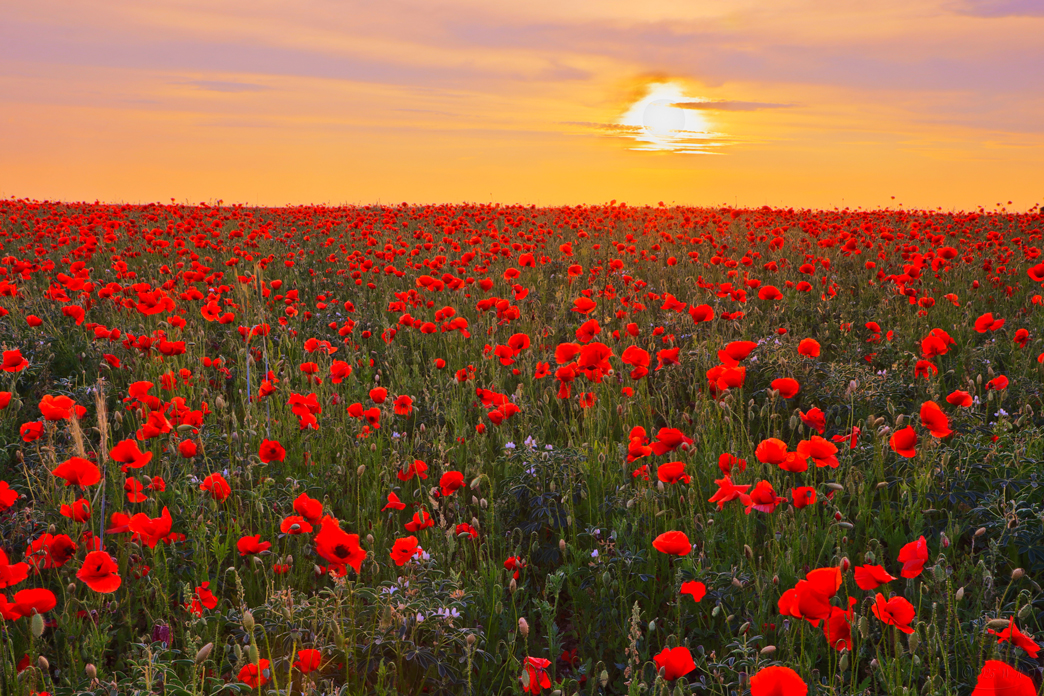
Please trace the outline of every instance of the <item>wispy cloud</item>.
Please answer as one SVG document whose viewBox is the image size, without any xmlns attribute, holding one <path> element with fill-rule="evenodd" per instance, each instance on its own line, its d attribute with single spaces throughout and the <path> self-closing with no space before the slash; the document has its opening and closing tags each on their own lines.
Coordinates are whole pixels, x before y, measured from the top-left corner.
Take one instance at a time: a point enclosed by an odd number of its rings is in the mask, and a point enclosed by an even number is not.
<svg viewBox="0 0 1044 696">
<path fill-rule="evenodd" d="M 1044 3 L 1040 0 L 958 0 L 949 4 L 948 9 L 959 14 L 988 18 L 1015 17 L 1044 17 Z"/>
<path fill-rule="evenodd" d="M 722 100 L 718 101 L 709 100 L 705 101 L 696 101 L 672 103 L 671 107 L 691 110 L 704 111 L 752 111 L 768 109 L 790 108 L 791 104 Z"/>
</svg>

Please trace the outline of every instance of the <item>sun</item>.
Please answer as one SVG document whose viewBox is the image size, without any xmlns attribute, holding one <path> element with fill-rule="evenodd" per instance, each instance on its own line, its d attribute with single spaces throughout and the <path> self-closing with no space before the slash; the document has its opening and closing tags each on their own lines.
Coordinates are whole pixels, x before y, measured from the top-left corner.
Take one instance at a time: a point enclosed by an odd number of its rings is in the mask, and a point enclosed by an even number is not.
<svg viewBox="0 0 1044 696">
<path fill-rule="evenodd" d="M 697 101 L 694 97 L 687 95 L 682 87 L 673 81 L 650 83 L 647 87 L 645 96 L 633 103 L 618 121 L 620 125 L 641 128 L 644 135 L 661 139 L 689 135 L 706 132 L 708 124 L 702 114 L 691 109 L 679 108 L 676 104 Z"/>
</svg>

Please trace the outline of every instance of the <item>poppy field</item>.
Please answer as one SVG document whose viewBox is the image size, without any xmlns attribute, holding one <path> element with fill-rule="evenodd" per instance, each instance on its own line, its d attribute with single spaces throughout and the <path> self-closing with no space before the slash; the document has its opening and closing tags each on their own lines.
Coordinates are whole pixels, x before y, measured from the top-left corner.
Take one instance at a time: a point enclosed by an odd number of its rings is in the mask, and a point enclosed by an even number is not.
<svg viewBox="0 0 1044 696">
<path fill-rule="evenodd" d="M 622 204 L 552 208 L 486 205 L 254 208 L 235 206 L 64 204 L 11 199 L 0 205 L 0 694 L 703 694 L 724 696 L 1038 694 L 1043 673 L 1036 636 L 1044 629 L 1044 260 L 1041 213 L 634 207 Z"/>
</svg>

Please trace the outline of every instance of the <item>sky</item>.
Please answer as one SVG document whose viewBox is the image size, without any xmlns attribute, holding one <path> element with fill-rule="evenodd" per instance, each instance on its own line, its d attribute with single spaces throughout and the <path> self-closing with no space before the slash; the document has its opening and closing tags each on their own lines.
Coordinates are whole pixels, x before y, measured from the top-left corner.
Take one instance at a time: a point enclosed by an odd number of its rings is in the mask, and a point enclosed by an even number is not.
<svg viewBox="0 0 1044 696">
<path fill-rule="evenodd" d="M 604 203 L 862 208 L 1027 209 L 1044 199 L 1044 0 L 638 0 L 361 0 L 193 0 L 140 2 L 127 0 L 0 1 L 0 196 L 67 201 L 293 204 L 506 203 L 565 205 Z"/>
</svg>

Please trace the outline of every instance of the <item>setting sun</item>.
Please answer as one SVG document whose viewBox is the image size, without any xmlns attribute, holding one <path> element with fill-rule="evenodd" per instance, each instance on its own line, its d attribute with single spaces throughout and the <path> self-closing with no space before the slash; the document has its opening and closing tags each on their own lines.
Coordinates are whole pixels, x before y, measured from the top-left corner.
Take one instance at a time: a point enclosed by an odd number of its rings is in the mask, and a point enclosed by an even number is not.
<svg viewBox="0 0 1044 696">
<path fill-rule="evenodd" d="M 633 128 L 632 135 L 637 144 L 631 149 L 642 150 L 656 150 L 672 152 L 705 153 L 715 145 L 712 141 L 713 134 L 709 133 L 706 119 L 697 111 L 681 106 L 696 101 L 692 96 L 686 94 L 681 86 L 672 82 L 653 82 L 648 85 L 646 94 L 632 105 L 619 119 L 618 124 Z"/>
</svg>

